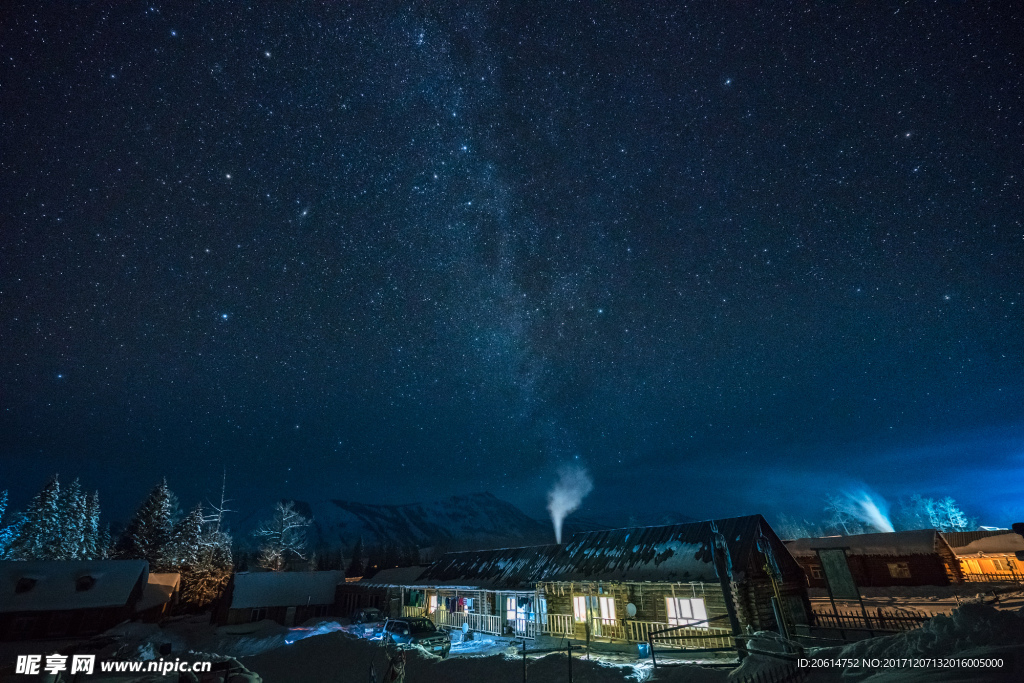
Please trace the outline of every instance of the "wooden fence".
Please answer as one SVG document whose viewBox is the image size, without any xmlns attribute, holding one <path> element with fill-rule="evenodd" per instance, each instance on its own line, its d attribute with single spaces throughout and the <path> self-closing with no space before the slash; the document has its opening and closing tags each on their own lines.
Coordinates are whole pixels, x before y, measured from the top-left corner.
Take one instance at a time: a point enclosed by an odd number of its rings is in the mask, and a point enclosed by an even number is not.
<svg viewBox="0 0 1024 683">
<path fill-rule="evenodd" d="M 675 628 L 667 623 L 636 621 L 626 621 L 626 639 L 630 642 L 649 642 L 651 633 L 673 628 L 670 633 L 654 636 L 658 645 L 674 648 L 695 649 L 734 648 L 735 644 L 730 629 L 717 627 L 701 628 Z"/>
<path fill-rule="evenodd" d="M 421 607 L 409 606 L 402 606 L 402 617 L 418 617 L 425 616 L 426 612 L 425 608 Z"/>
<path fill-rule="evenodd" d="M 876 608 L 873 612 L 868 610 L 866 614 L 855 611 L 813 611 L 814 619 L 816 627 L 841 629 L 846 628 L 896 632 L 914 630 L 932 617 L 903 614 L 887 611 L 881 608 Z"/>
<path fill-rule="evenodd" d="M 1024 582 L 1024 575 L 1016 572 L 1007 572 L 1005 573 L 963 573 L 964 582 Z"/>
</svg>

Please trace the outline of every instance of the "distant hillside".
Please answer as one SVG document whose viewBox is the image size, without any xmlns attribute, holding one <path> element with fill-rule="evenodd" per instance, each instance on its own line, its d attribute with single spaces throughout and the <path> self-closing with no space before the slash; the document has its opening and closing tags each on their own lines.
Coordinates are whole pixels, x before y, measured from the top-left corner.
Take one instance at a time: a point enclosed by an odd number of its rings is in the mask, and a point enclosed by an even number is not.
<svg viewBox="0 0 1024 683">
<path fill-rule="evenodd" d="M 432 548 L 435 553 L 449 550 L 490 548 L 551 542 L 553 533 L 549 523 L 535 520 L 510 503 L 501 500 L 489 493 L 479 493 L 430 502 L 398 505 L 369 504 L 340 500 L 331 500 L 297 505 L 312 515 L 314 522 L 313 544 L 325 547 L 340 547 L 347 551 L 361 538 L 365 546 L 388 543 L 404 547 Z"/>
<path fill-rule="evenodd" d="M 341 551 L 345 557 L 361 537 L 366 550 L 373 546 L 393 545 L 401 549 L 415 547 L 421 550 L 421 559 L 430 560 L 447 551 L 495 548 L 554 543 L 554 535 L 551 521 L 532 518 L 515 506 L 488 493 L 475 493 L 429 502 L 392 505 L 363 503 L 336 499 L 316 501 L 293 501 L 297 510 L 314 521 L 308 535 L 310 547 L 324 551 Z M 571 515 L 565 522 L 564 539 L 576 533 L 620 527 L 667 524 L 691 520 L 680 515 L 661 515 L 653 519 L 596 520 L 592 517 Z M 259 519 L 270 514 L 268 508 L 240 521 L 234 538 L 240 546 L 251 550 L 255 545 L 251 535 Z"/>
</svg>

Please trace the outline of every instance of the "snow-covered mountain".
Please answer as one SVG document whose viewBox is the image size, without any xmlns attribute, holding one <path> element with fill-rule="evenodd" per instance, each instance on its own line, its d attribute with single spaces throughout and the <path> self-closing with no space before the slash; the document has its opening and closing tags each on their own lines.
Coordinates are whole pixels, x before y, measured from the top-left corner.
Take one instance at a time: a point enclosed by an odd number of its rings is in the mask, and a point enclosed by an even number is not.
<svg viewBox="0 0 1024 683">
<path fill-rule="evenodd" d="M 431 502 L 395 505 L 368 504 L 341 500 L 318 501 L 307 503 L 296 501 L 296 508 L 313 518 L 312 545 L 350 550 L 360 537 L 366 547 L 388 543 L 403 547 L 432 548 L 435 553 L 449 550 L 493 548 L 552 542 L 553 533 L 550 523 L 535 520 L 510 503 L 501 500 L 489 493 L 476 493 Z"/>
<path fill-rule="evenodd" d="M 336 499 L 312 501 L 291 500 L 300 513 L 313 520 L 308 535 L 309 547 L 324 551 L 340 551 L 346 557 L 361 537 L 366 553 L 373 546 L 392 545 L 404 551 L 413 547 L 422 550 L 420 557 L 424 562 L 448 551 L 482 549 L 553 543 L 554 533 L 550 519 L 536 520 L 515 506 L 488 493 L 474 493 L 428 502 L 405 504 L 372 504 Z M 641 526 L 647 524 L 664 524 L 693 520 L 677 515 L 664 515 L 655 519 L 595 519 L 582 514 L 572 515 L 565 522 L 563 538 L 568 539 L 575 533 L 627 526 Z M 236 543 L 243 548 L 253 549 L 255 542 L 251 535 L 260 520 L 270 514 L 268 505 L 238 521 L 234 530 Z"/>
</svg>

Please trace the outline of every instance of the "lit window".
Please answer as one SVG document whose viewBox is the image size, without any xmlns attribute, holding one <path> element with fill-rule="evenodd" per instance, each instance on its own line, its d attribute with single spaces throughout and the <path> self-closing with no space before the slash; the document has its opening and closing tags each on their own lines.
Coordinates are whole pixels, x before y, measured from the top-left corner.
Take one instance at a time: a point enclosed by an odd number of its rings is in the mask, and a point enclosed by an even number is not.
<svg viewBox="0 0 1024 683">
<path fill-rule="evenodd" d="M 506 600 L 506 614 L 507 620 L 512 621 L 516 620 L 516 609 L 517 601 L 515 597 L 508 597 Z"/>
<path fill-rule="evenodd" d="M 911 578 L 909 566 L 907 562 L 897 562 L 893 563 L 888 563 L 888 569 L 891 577 L 896 578 Z"/>
<path fill-rule="evenodd" d="M 614 598 L 610 597 L 602 597 L 599 599 L 600 619 L 615 620 L 616 618 L 616 614 Z"/>
<path fill-rule="evenodd" d="M 436 612 L 438 608 L 438 596 L 435 594 L 429 596 L 429 612 L 432 613 Z"/>
<path fill-rule="evenodd" d="M 676 626 L 686 626 L 691 625 L 697 628 L 708 628 L 706 606 L 703 598 L 674 598 L 668 597 L 666 600 L 668 619 L 669 624 Z"/>
<path fill-rule="evenodd" d="M 583 596 L 573 596 L 573 607 L 575 620 L 578 622 L 582 622 L 586 621 L 587 612 L 586 605 L 586 598 Z"/>
</svg>

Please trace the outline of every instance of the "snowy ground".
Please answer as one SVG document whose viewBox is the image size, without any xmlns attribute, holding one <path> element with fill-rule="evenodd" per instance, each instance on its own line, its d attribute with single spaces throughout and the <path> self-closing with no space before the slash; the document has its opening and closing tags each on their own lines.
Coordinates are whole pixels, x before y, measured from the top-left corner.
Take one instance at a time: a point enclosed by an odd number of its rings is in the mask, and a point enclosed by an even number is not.
<svg viewBox="0 0 1024 683">
<path fill-rule="evenodd" d="M 302 629 L 288 629 L 268 621 L 236 627 L 211 627 L 204 618 L 174 620 L 163 627 L 127 623 L 105 634 L 96 651 L 102 659 L 153 659 L 162 645 L 170 644 L 172 658 L 219 661 L 232 657 L 257 675 L 263 683 L 367 683 L 373 666 L 381 677 L 385 663 L 385 651 L 380 642 L 363 640 L 344 632 L 337 622 L 310 623 Z M 822 660 L 992 657 L 1004 660 L 999 669 L 961 668 L 956 669 L 861 667 L 810 669 L 807 683 L 892 683 L 1024 681 L 1024 616 L 1020 613 L 974 602 L 957 610 L 950 616 L 938 616 L 916 631 L 862 641 L 842 648 L 821 649 L 807 653 L 806 658 Z M 475 639 L 453 643 L 452 656 L 444 660 L 415 650 L 406 653 L 407 683 L 518 683 L 523 680 L 523 661 L 513 640 L 478 635 Z M 773 656 L 750 655 L 737 670 L 689 665 L 651 669 L 650 660 L 638 661 L 634 655 L 591 652 L 591 660 L 573 659 L 574 683 L 728 683 L 765 670 L 779 670 L 791 665 Z M 526 664 L 529 683 L 562 683 L 568 680 L 568 659 L 563 653 L 529 657 Z M 47 654 L 57 650 L 55 643 L 17 643 L 0 648 L 0 681 L 32 683 L 53 679 L 12 675 L 14 652 Z M 82 683 L 177 683 L 177 676 L 117 677 L 96 675 L 84 678 Z M 756 649 L 779 652 L 784 647 L 771 633 L 752 642 Z"/>
</svg>

